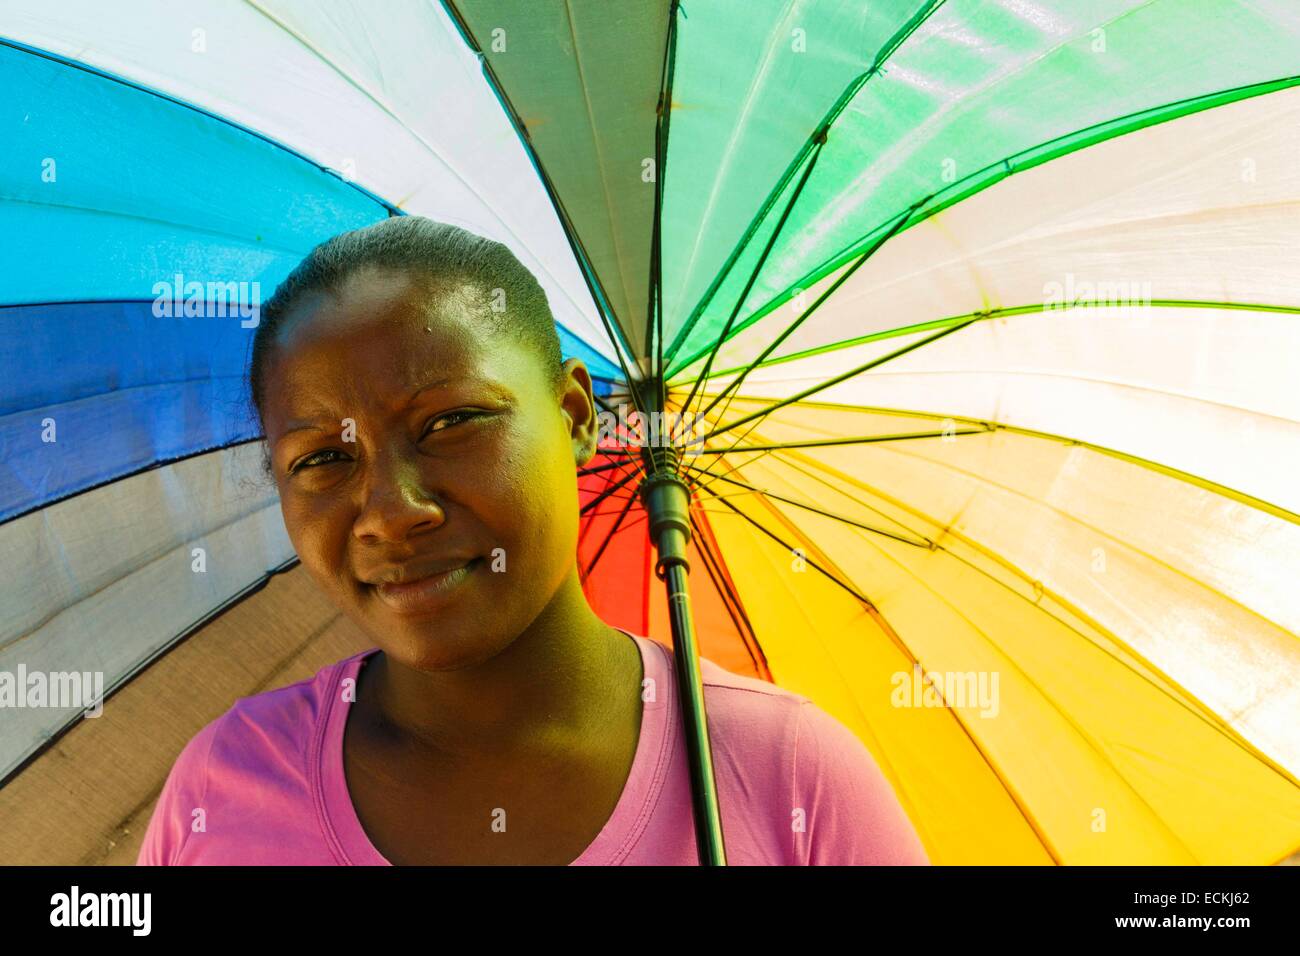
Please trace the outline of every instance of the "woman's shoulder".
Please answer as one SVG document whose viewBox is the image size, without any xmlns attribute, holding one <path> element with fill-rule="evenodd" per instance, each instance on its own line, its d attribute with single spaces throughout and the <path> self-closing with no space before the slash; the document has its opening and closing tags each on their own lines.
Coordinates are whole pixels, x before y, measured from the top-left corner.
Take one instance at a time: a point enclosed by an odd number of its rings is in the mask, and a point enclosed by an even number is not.
<svg viewBox="0 0 1300 956">
<path fill-rule="evenodd" d="M 304 719 L 309 720 L 317 716 L 327 702 L 327 695 L 336 694 L 342 696 L 350 692 L 343 680 L 344 674 L 358 661 L 376 650 L 372 648 L 351 655 L 323 666 L 313 675 L 290 684 L 236 699 L 227 713 L 235 720 L 264 725 L 285 724 L 301 727 Z"/>
<path fill-rule="evenodd" d="M 756 678 L 736 674 L 701 656 L 700 665 L 710 735 L 716 756 L 720 750 L 727 754 L 726 761 L 715 760 L 715 768 L 752 777 L 739 789 L 766 801 L 787 832 L 794 813 L 798 832 L 796 856 L 803 862 L 818 864 L 927 864 L 927 855 L 895 788 L 857 731 L 807 696 Z M 671 668 L 671 650 L 664 648 L 666 661 Z"/>
<path fill-rule="evenodd" d="M 802 695 L 764 680 L 731 672 L 706 656 L 700 655 L 699 665 L 706 715 L 715 758 L 725 756 L 726 762 L 746 777 L 745 785 L 761 785 L 767 789 L 774 781 L 789 780 L 791 761 L 795 750 L 801 709 L 811 702 Z M 642 637 L 648 652 L 648 676 L 667 683 L 672 689 L 667 695 L 654 689 L 647 698 L 647 707 L 669 707 L 671 724 L 680 724 L 680 694 L 672 649 L 654 639 Z"/>
<path fill-rule="evenodd" d="M 701 679 L 707 694 L 732 703 L 748 702 L 761 707 L 783 709 L 808 699 L 792 691 L 755 677 L 748 677 L 726 669 L 701 653 L 699 660 Z M 652 649 L 658 654 L 658 661 L 654 662 L 653 671 L 674 675 L 673 649 L 654 638 L 644 635 L 630 633 L 642 646 L 643 650 Z"/>
<path fill-rule="evenodd" d="M 202 728 L 185 746 L 176 761 L 176 772 L 183 774 L 205 772 L 215 764 L 229 770 L 231 765 L 247 766 L 270 759 L 298 764 L 310 745 L 311 738 L 328 708 L 331 694 L 346 693 L 341 677 L 350 665 L 370 653 L 372 649 L 354 654 L 321 667 L 314 675 L 286 685 L 235 699 L 229 708 Z"/>
<path fill-rule="evenodd" d="M 303 846 L 315 839 L 312 815 L 301 811 L 313 805 L 313 744 L 320 739 L 331 695 L 340 693 L 341 674 L 368 650 L 321 667 L 314 676 L 274 689 L 239 698 L 224 712 L 206 724 L 185 744 L 169 772 L 150 821 L 138 858 L 139 864 L 174 864 L 182 862 L 222 862 L 236 857 L 223 855 L 287 842 L 291 828 L 303 830 Z M 269 808 L 281 808 L 278 816 Z M 264 834 L 257 827 L 270 827 Z"/>
<path fill-rule="evenodd" d="M 759 678 L 738 674 L 723 667 L 704 655 L 699 655 L 699 666 L 710 733 L 726 744 L 759 744 L 766 750 L 788 748 L 793 745 L 800 709 L 811 702 L 807 697 Z M 656 639 L 641 635 L 635 635 L 642 648 L 647 665 L 646 676 L 656 683 L 667 682 L 672 688 L 671 695 L 662 695 L 652 689 L 647 701 L 652 702 L 657 698 L 665 702 L 671 699 L 674 712 L 680 708 L 673 649 Z"/>
<path fill-rule="evenodd" d="M 715 714 L 722 720 L 769 733 L 779 729 L 789 734 L 796 728 L 801 708 L 812 703 L 809 698 L 792 690 L 758 678 L 734 673 L 702 655 L 700 659 L 700 672 L 705 694 L 705 702 L 711 716 Z M 669 662 L 671 667 L 671 653 L 669 649 Z"/>
</svg>

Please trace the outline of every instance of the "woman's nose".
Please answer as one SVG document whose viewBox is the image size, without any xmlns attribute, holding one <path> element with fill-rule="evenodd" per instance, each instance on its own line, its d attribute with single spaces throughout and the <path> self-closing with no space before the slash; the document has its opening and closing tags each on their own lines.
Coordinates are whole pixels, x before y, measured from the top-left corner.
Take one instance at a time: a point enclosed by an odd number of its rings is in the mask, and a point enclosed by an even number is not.
<svg viewBox="0 0 1300 956">
<path fill-rule="evenodd" d="M 359 513 L 354 523 L 354 533 L 358 538 L 401 541 L 413 534 L 433 529 L 445 521 L 445 512 L 424 487 L 423 478 L 417 463 L 391 454 L 375 456 L 371 461 L 364 483 L 363 499 Z"/>
</svg>

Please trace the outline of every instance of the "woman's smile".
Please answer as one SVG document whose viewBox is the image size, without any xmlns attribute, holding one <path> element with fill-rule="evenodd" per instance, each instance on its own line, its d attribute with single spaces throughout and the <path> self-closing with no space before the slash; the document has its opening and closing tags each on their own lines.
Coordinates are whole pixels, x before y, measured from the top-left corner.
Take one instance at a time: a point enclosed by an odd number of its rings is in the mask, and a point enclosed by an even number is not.
<svg viewBox="0 0 1300 956">
<path fill-rule="evenodd" d="M 379 600 L 398 613 L 405 614 L 416 614 L 442 610 L 447 603 L 456 599 L 470 583 L 470 579 L 482 567 L 482 558 L 476 558 L 456 568 L 402 582 L 391 582 L 369 585 Z"/>
</svg>

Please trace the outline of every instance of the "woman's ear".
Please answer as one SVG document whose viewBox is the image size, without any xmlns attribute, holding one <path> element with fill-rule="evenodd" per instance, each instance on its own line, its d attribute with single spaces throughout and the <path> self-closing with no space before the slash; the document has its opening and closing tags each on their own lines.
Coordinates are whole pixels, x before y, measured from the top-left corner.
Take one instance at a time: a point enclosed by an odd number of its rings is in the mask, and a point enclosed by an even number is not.
<svg viewBox="0 0 1300 956">
<path fill-rule="evenodd" d="M 567 420 L 577 468 L 585 466 L 595 455 L 599 437 L 599 420 L 593 395 L 590 374 L 582 360 L 575 357 L 565 360 L 562 367 L 561 399 L 561 409 Z"/>
</svg>

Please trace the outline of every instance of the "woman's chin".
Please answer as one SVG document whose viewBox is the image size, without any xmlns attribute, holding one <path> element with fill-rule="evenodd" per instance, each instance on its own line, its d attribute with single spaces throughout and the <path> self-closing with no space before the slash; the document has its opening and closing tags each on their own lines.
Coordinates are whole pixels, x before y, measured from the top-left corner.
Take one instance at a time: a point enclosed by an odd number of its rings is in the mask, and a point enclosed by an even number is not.
<svg viewBox="0 0 1300 956">
<path fill-rule="evenodd" d="M 509 639 L 501 641 L 482 630 L 482 624 L 465 626 L 447 620 L 441 623 L 427 623 L 418 628 L 390 629 L 384 632 L 384 641 L 378 644 L 390 660 L 407 668 L 430 673 L 460 670 L 480 665 L 496 656 L 510 643 Z"/>
</svg>

